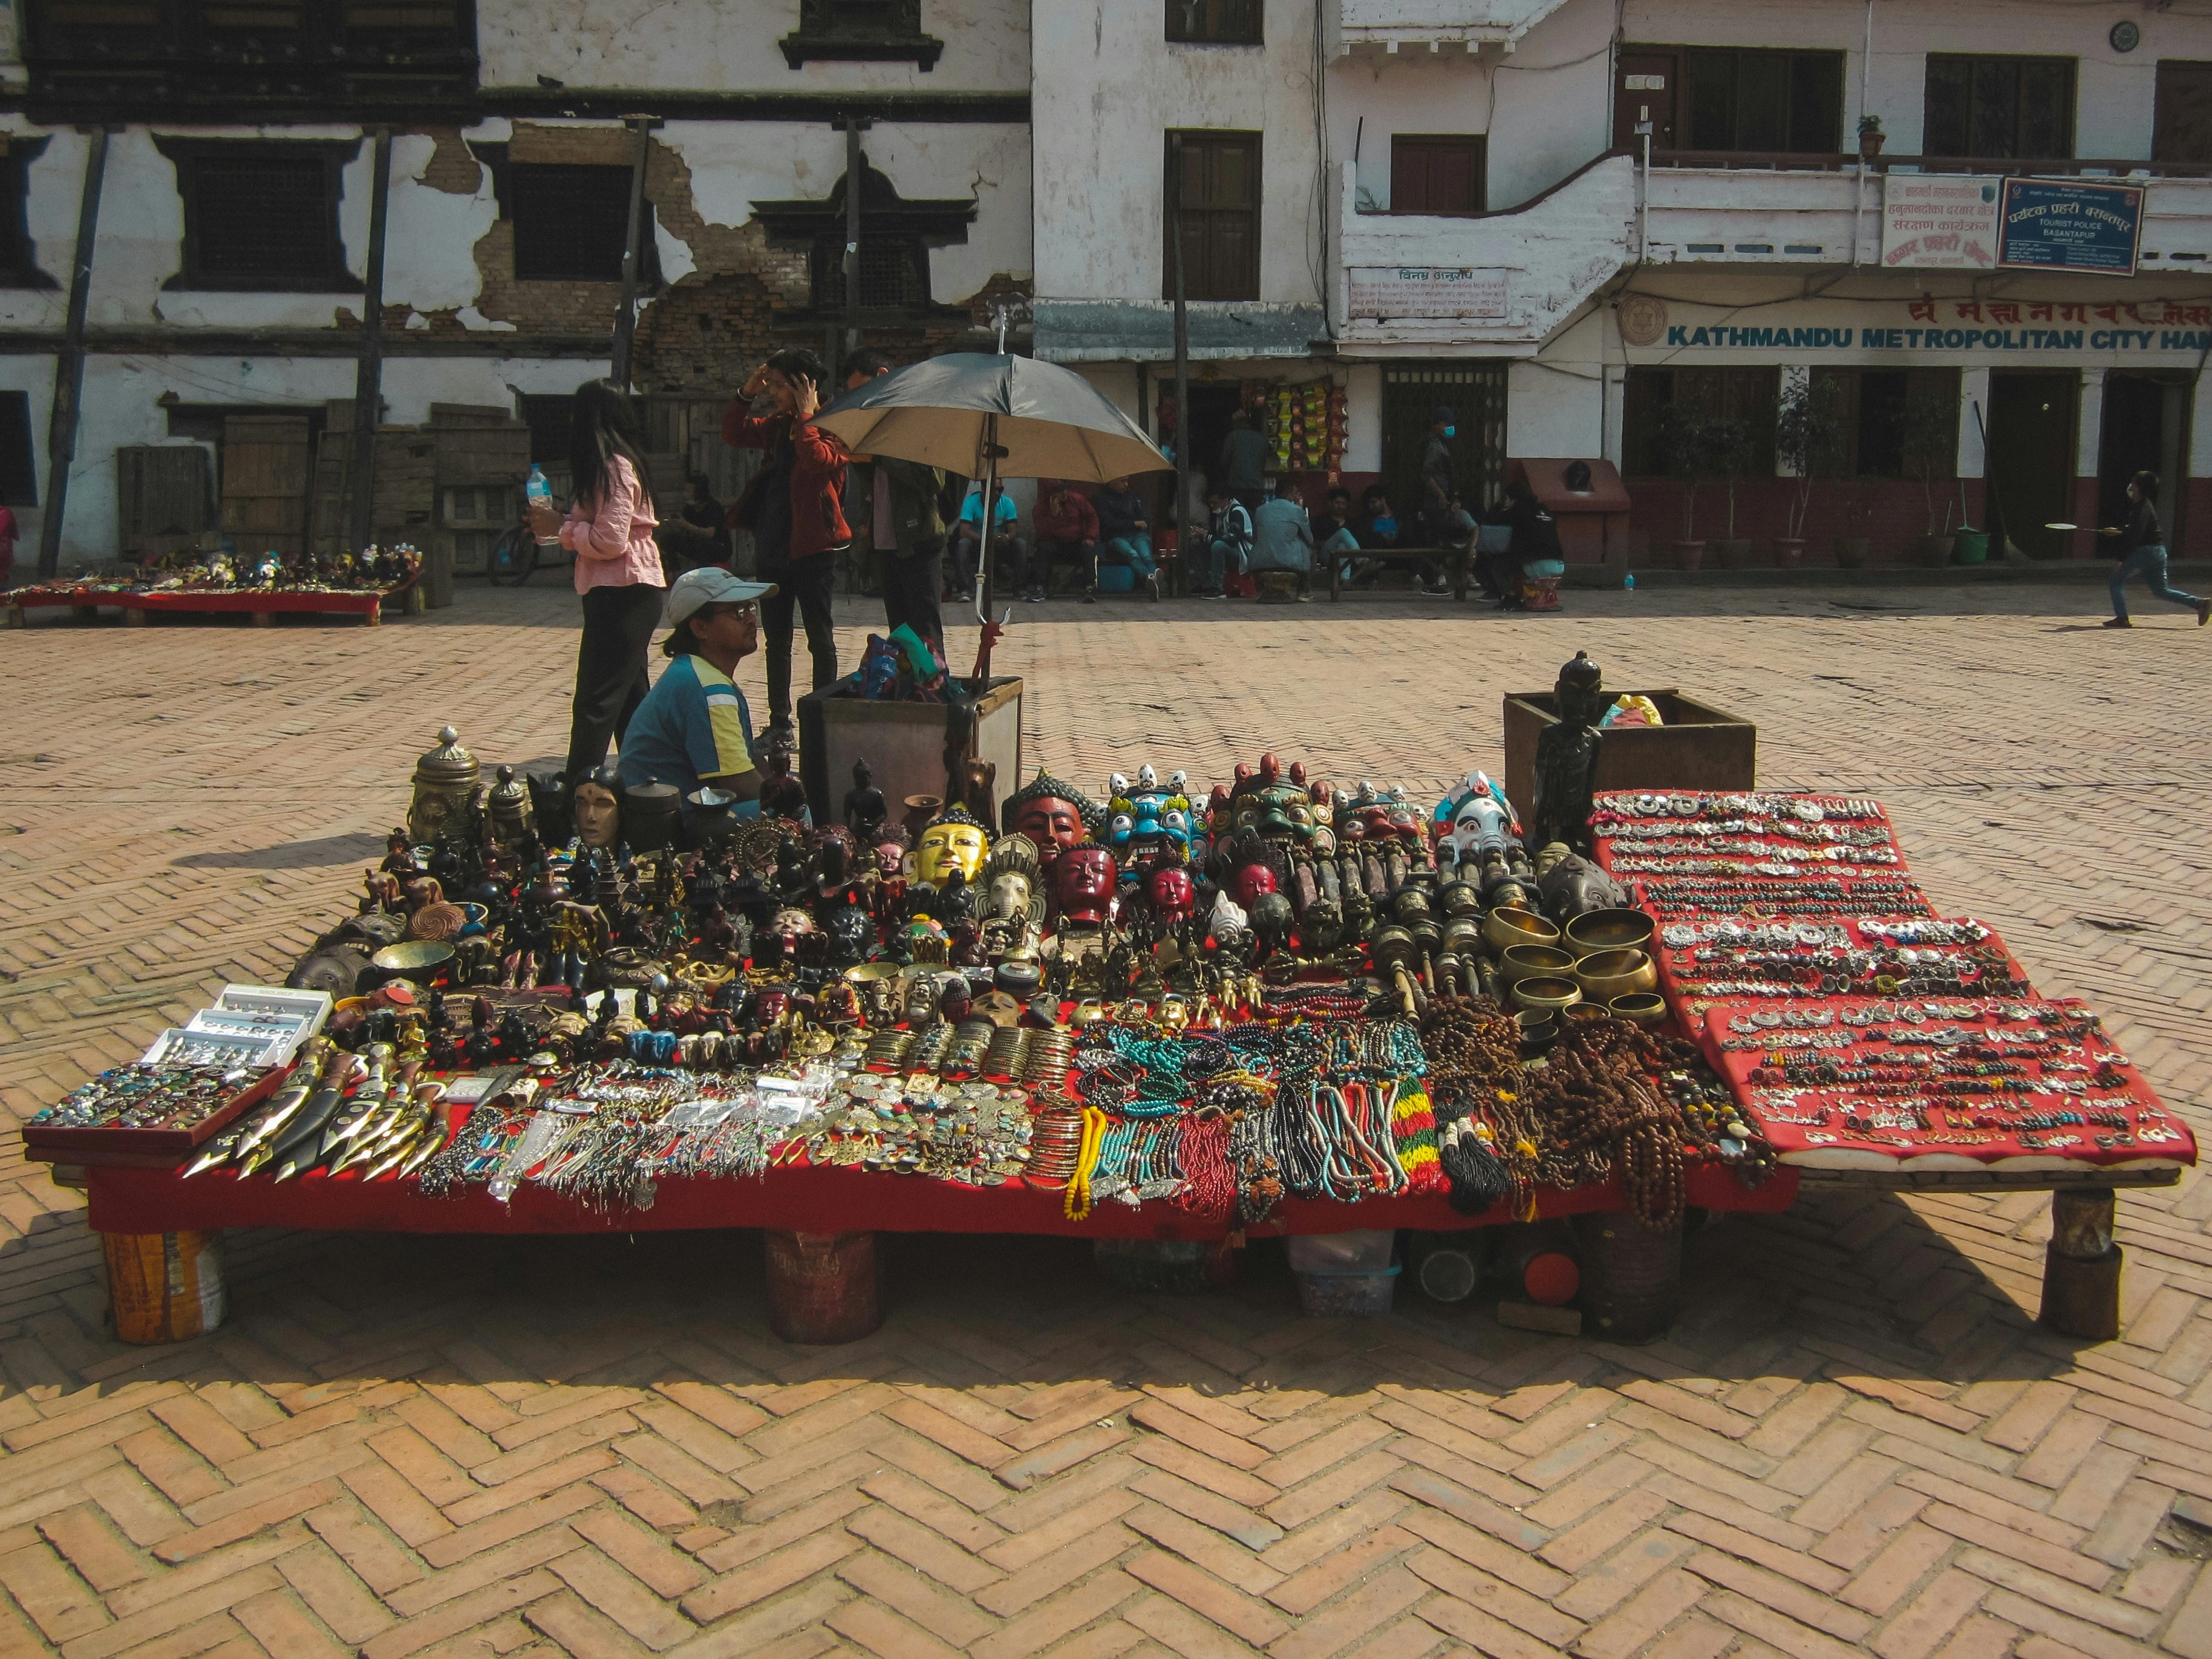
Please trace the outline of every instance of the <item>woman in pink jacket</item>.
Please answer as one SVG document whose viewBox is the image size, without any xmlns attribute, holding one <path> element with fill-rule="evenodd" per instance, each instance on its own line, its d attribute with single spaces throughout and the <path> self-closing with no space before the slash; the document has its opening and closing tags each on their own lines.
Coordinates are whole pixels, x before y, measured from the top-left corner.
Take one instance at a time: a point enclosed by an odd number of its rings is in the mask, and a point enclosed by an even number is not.
<svg viewBox="0 0 2212 1659">
<path fill-rule="evenodd" d="M 531 528 L 541 537 L 558 532 L 562 545 L 575 553 L 574 585 L 582 600 L 583 619 L 565 776 L 574 784 L 604 763 L 611 740 L 617 740 L 648 691 L 647 649 L 662 611 L 666 585 L 653 532 L 659 522 L 645 478 L 647 468 L 629 396 L 612 380 L 586 381 L 574 394 L 570 452 L 573 503 L 563 520 L 549 505 L 531 504 Z"/>
</svg>

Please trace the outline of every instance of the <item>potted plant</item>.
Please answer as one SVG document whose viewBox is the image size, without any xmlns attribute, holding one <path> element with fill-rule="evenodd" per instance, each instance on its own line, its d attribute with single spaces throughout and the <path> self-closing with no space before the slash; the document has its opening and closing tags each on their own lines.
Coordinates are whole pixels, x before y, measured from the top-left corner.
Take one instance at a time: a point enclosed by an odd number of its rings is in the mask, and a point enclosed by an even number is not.
<svg viewBox="0 0 2212 1659">
<path fill-rule="evenodd" d="M 1693 572 L 1700 568 L 1705 544 L 1696 538 L 1694 526 L 1697 490 L 1707 470 L 1711 441 L 1711 418 L 1700 405 L 1678 398 L 1660 410 L 1658 436 L 1662 457 L 1670 476 L 1682 486 L 1682 533 L 1674 548 L 1677 569 Z"/>
<path fill-rule="evenodd" d="M 1742 416 L 1722 416 L 1711 419 L 1708 429 L 1708 451 L 1711 466 L 1724 481 L 1727 503 L 1727 535 L 1715 542 L 1715 550 L 1723 568 L 1742 569 L 1751 565 L 1751 540 L 1735 537 L 1736 489 L 1738 480 L 1756 459 L 1752 422 Z"/>
<path fill-rule="evenodd" d="M 1773 541 L 1776 565 L 1784 569 L 1801 567 L 1805 548 L 1803 529 L 1816 482 L 1840 478 L 1848 457 L 1844 440 L 1841 386 L 1832 379 L 1808 374 L 1793 378 L 1785 388 L 1778 409 L 1776 438 L 1777 459 L 1795 475 L 1788 505 L 1788 534 Z"/>
<path fill-rule="evenodd" d="M 1886 137 L 1880 118 L 1870 113 L 1862 115 L 1857 124 L 1858 152 L 1862 161 L 1870 161 L 1881 151 Z"/>
<path fill-rule="evenodd" d="M 1844 568 L 1863 568 L 1870 557 L 1870 537 L 1867 534 L 1873 514 L 1863 482 L 1856 477 L 1842 477 L 1834 495 L 1836 521 L 1841 532 L 1832 538 L 1832 546 L 1838 567 Z"/>
<path fill-rule="evenodd" d="M 1937 391 L 1923 387 L 1910 392 L 1899 415 L 1900 445 L 1907 473 L 1922 483 L 1926 509 L 1926 529 L 1916 546 L 1924 562 L 1936 567 L 1948 563 L 1953 550 L 1953 538 L 1948 532 L 1949 505 L 1946 491 L 1943 526 L 1939 529 L 1936 483 L 1949 463 L 1948 452 L 1955 442 L 1957 411 L 1954 401 Z"/>
</svg>

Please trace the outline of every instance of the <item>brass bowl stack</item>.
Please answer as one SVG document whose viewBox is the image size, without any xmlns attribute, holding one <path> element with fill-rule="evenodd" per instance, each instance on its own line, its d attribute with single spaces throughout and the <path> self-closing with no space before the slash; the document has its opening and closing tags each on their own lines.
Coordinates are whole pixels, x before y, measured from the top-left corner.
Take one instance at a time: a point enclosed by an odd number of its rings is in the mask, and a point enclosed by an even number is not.
<svg viewBox="0 0 2212 1659">
<path fill-rule="evenodd" d="M 1553 975 L 1534 975 L 1516 981 L 1510 994 L 1516 1005 L 1525 1010 L 1548 1010 L 1556 1013 L 1571 1007 L 1583 1000 L 1583 990 L 1573 979 Z"/>
<path fill-rule="evenodd" d="M 1502 905 L 1492 910 L 1482 924 L 1481 936 L 1494 955 L 1502 955 L 1510 949 L 1521 945 L 1557 946 L 1560 941 L 1560 930 L 1547 919 L 1531 911 Z"/>
<path fill-rule="evenodd" d="M 1572 976 L 1586 997 L 1592 1001 L 1610 1003 L 1613 999 L 1654 990 L 1658 983 L 1656 966 L 1645 951 L 1632 948 L 1608 948 L 1583 957 L 1573 965 Z"/>
<path fill-rule="evenodd" d="M 1651 1027 L 1662 1024 L 1668 1016 L 1664 998 L 1655 992 L 1636 992 L 1612 999 L 1607 1005 L 1611 1014 L 1642 1026 Z"/>
<path fill-rule="evenodd" d="M 1504 951 L 1498 960 L 1497 977 L 1499 984 L 1509 988 L 1528 977 L 1559 977 L 1571 975 L 1575 965 L 1573 957 L 1565 950 L 1552 945 L 1531 944 L 1513 945 Z"/>
<path fill-rule="evenodd" d="M 1650 951 L 1656 922 L 1648 912 L 1633 908 L 1614 908 L 1589 912 L 1569 921 L 1565 930 L 1564 945 L 1579 957 L 1609 951 L 1626 949 Z"/>
</svg>

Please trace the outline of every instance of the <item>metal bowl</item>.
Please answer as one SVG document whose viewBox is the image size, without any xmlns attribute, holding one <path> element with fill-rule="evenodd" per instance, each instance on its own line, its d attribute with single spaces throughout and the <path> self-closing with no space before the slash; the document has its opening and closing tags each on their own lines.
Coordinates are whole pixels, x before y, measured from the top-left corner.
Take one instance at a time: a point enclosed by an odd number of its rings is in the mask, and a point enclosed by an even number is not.
<svg viewBox="0 0 2212 1659">
<path fill-rule="evenodd" d="M 1527 944 L 1508 948 L 1499 958 L 1497 978 L 1501 985 L 1510 987 L 1524 978 L 1540 976 L 1563 977 L 1571 975 L 1576 961 L 1570 952 L 1553 945 Z"/>
<path fill-rule="evenodd" d="M 1522 979 L 1512 987 L 1511 996 L 1516 1006 L 1525 1010 L 1547 1010 L 1555 1013 L 1571 1007 L 1583 1000 L 1583 991 L 1572 979 L 1546 975 Z"/>
<path fill-rule="evenodd" d="M 1518 945 L 1557 945 L 1560 939 L 1560 930 L 1547 919 L 1533 912 L 1502 905 L 1492 910 L 1483 924 L 1482 937 L 1493 952 L 1499 954 Z"/>
<path fill-rule="evenodd" d="M 1607 951 L 1626 949 L 1649 951 L 1656 929 L 1656 920 L 1648 913 L 1636 908 L 1612 908 L 1590 912 L 1570 920 L 1565 929 L 1564 945 L 1579 957 Z"/>
<path fill-rule="evenodd" d="M 1607 1006 L 1612 1015 L 1645 1027 L 1656 1026 L 1666 1020 L 1668 1011 L 1663 997 L 1655 992 L 1638 992 L 1612 999 Z"/>
<path fill-rule="evenodd" d="M 453 945 L 445 941 L 410 940 L 384 947 L 374 954 L 358 982 L 358 990 L 364 994 L 393 980 L 404 979 L 422 986 L 441 983 L 450 975 L 455 953 Z"/>
<path fill-rule="evenodd" d="M 1573 965 L 1572 975 L 1590 1000 L 1608 1003 L 1616 997 L 1655 990 L 1658 983 L 1657 969 L 1648 953 L 1639 949 L 1607 949 L 1583 957 Z"/>
</svg>

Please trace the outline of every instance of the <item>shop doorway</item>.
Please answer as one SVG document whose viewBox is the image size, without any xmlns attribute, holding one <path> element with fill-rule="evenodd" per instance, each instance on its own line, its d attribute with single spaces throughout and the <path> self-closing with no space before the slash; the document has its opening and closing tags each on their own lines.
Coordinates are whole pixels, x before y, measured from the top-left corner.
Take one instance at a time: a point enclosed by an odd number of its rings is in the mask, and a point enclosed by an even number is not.
<svg viewBox="0 0 2212 1659">
<path fill-rule="evenodd" d="M 2071 520 L 2078 381 L 2073 373 L 1996 371 L 1991 374 L 1988 421 L 1988 518 L 1994 548 L 2002 548 L 2008 538 L 2031 558 L 2054 559 L 2069 556 L 2074 539 L 2069 532 L 2046 530 L 2046 524 Z"/>
<path fill-rule="evenodd" d="M 2130 509 L 2125 497 L 2126 484 L 2136 471 L 2148 469 L 2157 472 L 2161 481 L 2157 502 L 2161 525 L 2170 547 L 2180 546 L 2181 480 L 2187 448 L 2188 376 L 2169 373 L 2112 372 L 2106 380 L 2098 471 L 2098 526 L 2125 526 Z"/>
<path fill-rule="evenodd" d="M 1188 462 L 1194 471 L 1212 480 L 1218 470 L 1223 445 L 1231 428 L 1231 419 L 1243 402 L 1243 385 L 1238 380 L 1208 382 L 1194 381 L 1189 384 L 1191 446 Z M 1171 380 L 1165 395 L 1172 398 Z"/>
<path fill-rule="evenodd" d="M 1506 459 L 1506 367 L 1504 363 L 1426 361 L 1386 365 L 1383 370 L 1381 481 L 1402 522 L 1421 506 L 1420 465 L 1437 406 L 1448 406 L 1454 410 L 1455 434 L 1450 443 L 1455 485 L 1470 512 L 1479 514 L 1496 502 L 1503 481 Z"/>
</svg>

